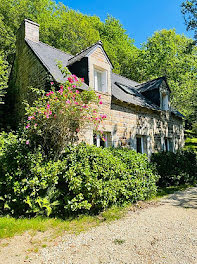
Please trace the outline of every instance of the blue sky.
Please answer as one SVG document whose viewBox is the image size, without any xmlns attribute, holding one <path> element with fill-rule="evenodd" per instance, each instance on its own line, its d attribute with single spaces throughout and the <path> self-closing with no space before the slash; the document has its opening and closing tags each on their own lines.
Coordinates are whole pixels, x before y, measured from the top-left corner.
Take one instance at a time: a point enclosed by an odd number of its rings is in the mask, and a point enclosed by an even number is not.
<svg viewBox="0 0 197 264">
<path fill-rule="evenodd" d="M 193 32 L 187 32 L 183 17 L 181 13 L 181 4 L 183 0 L 96 0 L 92 1 L 88 0 L 61 0 L 65 5 L 71 8 L 79 11 L 85 14 L 92 15 L 96 15 L 100 17 L 103 22 L 108 14 L 109 14 L 120 20 L 127 32 L 130 37 L 135 39 L 135 45 L 140 47 L 140 43 L 142 43 L 146 41 L 148 37 L 152 36 L 155 31 L 160 30 L 164 28 L 169 29 L 175 28 L 177 33 L 181 34 L 183 33 L 189 37 L 193 37 Z"/>
</svg>

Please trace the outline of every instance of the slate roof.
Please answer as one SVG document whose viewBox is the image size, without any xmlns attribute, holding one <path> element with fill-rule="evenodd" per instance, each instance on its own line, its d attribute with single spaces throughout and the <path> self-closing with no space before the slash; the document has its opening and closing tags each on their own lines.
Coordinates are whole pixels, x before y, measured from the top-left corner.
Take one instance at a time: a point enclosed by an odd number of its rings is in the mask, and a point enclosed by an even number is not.
<svg viewBox="0 0 197 264">
<path fill-rule="evenodd" d="M 35 42 L 28 39 L 26 39 L 26 42 L 30 47 L 43 64 L 51 74 L 55 80 L 55 81 L 59 82 L 63 82 L 65 80 L 60 70 L 57 65 L 57 62 L 60 61 L 62 62 L 63 67 L 66 67 L 68 63 L 68 60 L 73 57 L 72 55 L 65 53 L 59 50 L 44 43 L 40 42 Z"/>
<path fill-rule="evenodd" d="M 155 79 L 154 79 L 144 83 L 142 83 L 136 86 L 136 88 L 137 88 L 139 92 L 143 93 L 147 91 L 150 91 L 155 89 L 159 89 L 159 88 L 163 81 L 165 81 L 167 86 L 170 92 L 170 89 L 166 80 L 166 77 L 160 77 Z"/>
<path fill-rule="evenodd" d="M 134 81 L 128 79 L 119 75 L 112 73 L 112 96 L 113 96 L 117 99 L 123 102 L 125 102 L 143 107 L 144 107 L 155 110 L 161 110 L 159 107 L 151 102 L 140 93 L 135 87 L 138 83 Z"/>
<path fill-rule="evenodd" d="M 97 47 L 100 46 L 100 47 L 104 52 L 108 61 L 112 67 L 113 69 L 113 66 L 108 56 L 103 47 L 103 45 L 101 41 L 99 39 L 99 41 L 95 43 L 89 47 L 88 47 L 84 50 L 83 50 L 79 53 L 74 56 L 68 60 L 68 66 L 69 66 L 76 62 L 81 60 L 83 58 L 87 56 L 89 56 L 87 55 Z"/>
<path fill-rule="evenodd" d="M 73 55 L 64 52 L 60 50 L 41 42 L 35 42 L 28 39 L 25 39 L 26 42 L 36 55 L 45 67 L 53 77 L 55 81 L 61 83 L 65 81 L 66 79 L 57 65 L 57 62 L 61 62 L 63 67 L 69 66 L 68 65 L 68 63 L 69 59 L 73 58 Z M 88 88 L 88 84 L 87 86 L 84 82 L 81 88 L 85 90 L 89 89 Z"/>
<path fill-rule="evenodd" d="M 80 52 L 81 53 L 76 54 L 76 55 L 69 59 L 68 64 L 69 65 L 71 65 L 76 62 L 81 60 L 83 58 L 87 56 L 91 51 L 92 50 L 97 46 L 98 46 L 102 47 L 102 43 L 103 42 L 99 41 L 95 43 L 89 47 L 88 47 Z"/>
<path fill-rule="evenodd" d="M 161 110 L 159 106 L 156 105 L 146 98 L 142 93 L 149 90 L 158 89 L 165 77 L 161 77 L 142 84 L 129 79 L 114 73 L 112 73 L 112 96 L 117 99 L 124 102 L 155 110 Z M 57 65 L 57 62 L 60 61 L 63 67 L 69 66 L 75 62 L 80 60 L 88 54 L 93 49 L 98 45 L 102 46 L 102 42 L 98 42 L 79 53 L 75 56 L 71 55 L 53 47 L 41 42 L 34 42 L 26 38 L 26 42 L 48 71 L 53 77 L 56 82 L 64 82 L 66 79 L 61 72 L 61 71 Z M 183 117 L 178 111 L 173 109 L 172 111 L 176 116 Z M 89 88 L 87 84 L 83 83 L 81 89 L 87 90 Z"/>
</svg>

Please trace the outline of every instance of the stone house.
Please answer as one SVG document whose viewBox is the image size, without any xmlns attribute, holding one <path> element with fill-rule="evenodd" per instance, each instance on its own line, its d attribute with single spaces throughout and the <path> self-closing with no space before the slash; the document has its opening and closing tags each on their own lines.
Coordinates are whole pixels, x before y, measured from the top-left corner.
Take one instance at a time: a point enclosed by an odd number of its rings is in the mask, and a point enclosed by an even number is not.
<svg viewBox="0 0 197 264">
<path fill-rule="evenodd" d="M 39 41 L 39 25 L 32 21 L 25 19 L 18 31 L 16 47 L 16 57 L 12 69 L 9 84 L 9 96 L 10 104 L 16 120 L 22 116 L 23 109 L 22 102 L 25 98 L 31 100 L 28 96 L 30 86 L 37 87 L 48 87 L 51 81 L 60 83 L 65 80 L 60 70 L 57 65 L 58 60 L 62 62 L 63 67 L 67 66 L 71 73 L 84 78 L 85 82 L 81 89 L 86 89 L 91 86 L 99 94 L 101 94 L 103 103 L 100 107 L 100 112 L 106 114 L 107 118 L 104 122 L 104 132 L 107 139 L 104 143 L 99 136 L 94 137 L 94 132 L 91 126 L 86 128 L 81 135 L 81 139 L 85 140 L 88 144 L 95 144 L 98 146 L 128 146 L 139 152 L 150 154 L 156 151 L 175 151 L 184 145 L 184 140 L 183 117 L 179 112 L 171 108 L 170 103 L 170 88 L 165 77 L 161 77 L 141 84 L 116 74 L 112 72 L 113 66 L 100 41 L 91 46 L 74 56 L 57 49 Z"/>
</svg>

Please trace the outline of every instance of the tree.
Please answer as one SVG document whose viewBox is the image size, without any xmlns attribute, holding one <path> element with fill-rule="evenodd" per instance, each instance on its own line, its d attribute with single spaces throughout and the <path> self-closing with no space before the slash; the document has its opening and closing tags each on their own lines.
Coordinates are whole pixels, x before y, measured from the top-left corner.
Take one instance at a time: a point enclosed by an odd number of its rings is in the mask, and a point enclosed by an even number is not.
<svg viewBox="0 0 197 264">
<path fill-rule="evenodd" d="M 2 55 L 1 54 L 0 52 L 0 104 L 4 103 L 3 102 L 3 97 L 5 94 L 6 89 L 5 91 L 6 87 L 7 89 L 7 64 L 4 60 Z"/>
<path fill-rule="evenodd" d="M 175 30 L 167 30 L 163 29 L 163 30 L 154 33 L 154 35 L 148 39 L 147 43 L 144 43 L 143 47 L 141 51 L 136 59 L 136 65 L 138 65 L 138 71 L 139 81 L 147 81 L 154 78 L 165 75 L 167 78 L 172 91 L 171 102 L 172 106 L 174 107 L 186 116 L 187 118 L 194 113 L 194 108 L 196 107 L 197 97 L 196 87 L 197 85 L 197 47 L 193 46 L 188 51 L 188 47 L 192 42 L 194 40 L 188 38 L 183 35 L 176 34 Z"/>
<path fill-rule="evenodd" d="M 187 26 L 187 30 L 194 30 L 194 37 L 197 41 L 197 0 L 192 0 L 188 1 L 188 0 L 182 3 L 182 12 L 184 16 L 185 22 Z"/>
</svg>

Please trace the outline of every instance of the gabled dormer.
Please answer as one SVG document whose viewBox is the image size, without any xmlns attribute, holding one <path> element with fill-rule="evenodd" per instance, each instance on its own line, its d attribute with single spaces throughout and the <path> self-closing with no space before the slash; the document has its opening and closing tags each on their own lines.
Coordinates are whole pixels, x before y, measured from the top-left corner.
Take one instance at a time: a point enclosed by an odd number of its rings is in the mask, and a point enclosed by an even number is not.
<svg viewBox="0 0 197 264">
<path fill-rule="evenodd" d="M 86 84 L 95 90 L 100 93 L 103 93 L 111 95 L 111 72 L 113 67 L 104 49 L 101 41 L 100 41 L 89 47 L 78 54 L 72 58 L 68 61 L 68 67 L 71 72 L 75 74 L 79 77 L 84 77 Z"/>
<path fill-rule="evenodd" d="M 136 87 L 138 91 L 139 92 L 153 103 L 160 107 L 160 109 L 165 111 L 169 110 L 170 106 L 170 95 L 171 91 L 167 82 L 166 77 L 160 77 L 158 78 L 141 84 L 137 86 Z"/>
</svg>

